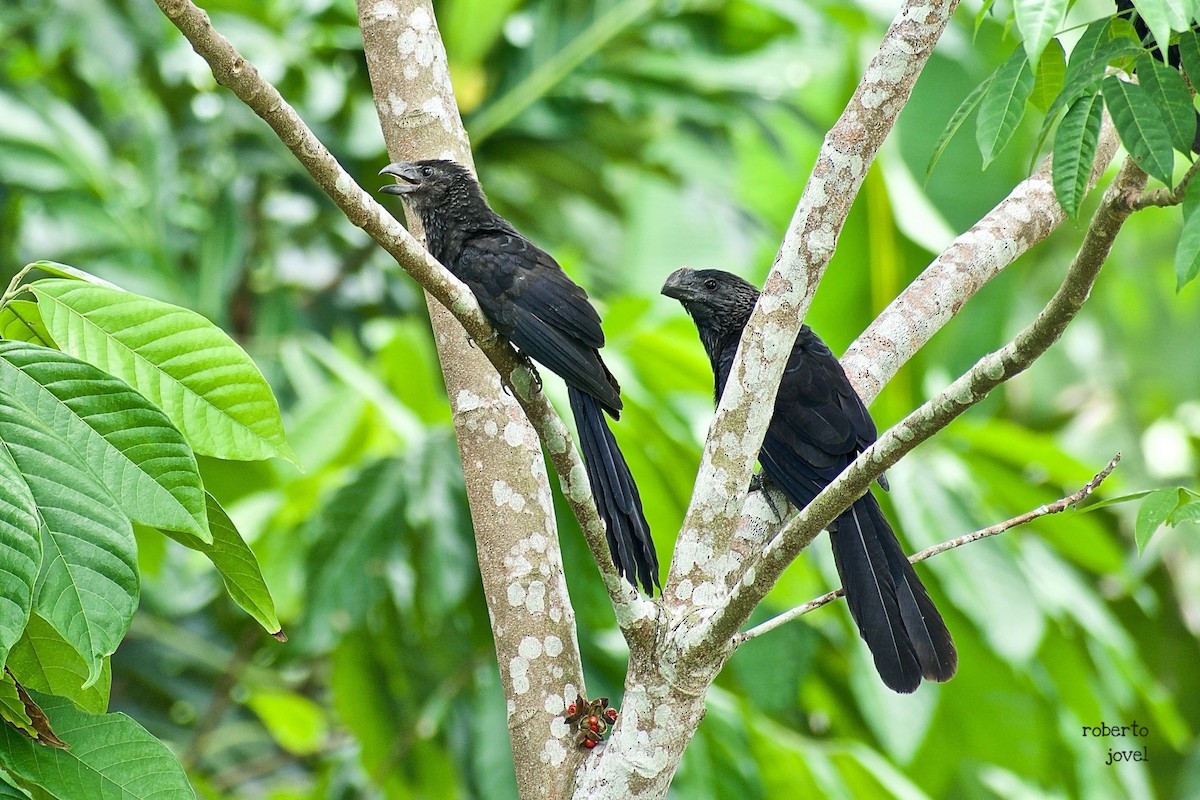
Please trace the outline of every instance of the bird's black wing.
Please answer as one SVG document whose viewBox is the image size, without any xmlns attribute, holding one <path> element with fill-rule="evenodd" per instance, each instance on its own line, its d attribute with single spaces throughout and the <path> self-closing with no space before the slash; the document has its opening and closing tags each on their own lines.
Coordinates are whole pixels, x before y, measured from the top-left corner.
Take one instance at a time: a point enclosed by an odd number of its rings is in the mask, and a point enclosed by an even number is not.
<svg viewBox="0 0 1200 800">
<path fill-rule="evenodd" d="M 501 231 L 479 234 L 466 242 L 455 262 L 455 272 L 472 289 L 484 311 L 499 331 L 524 353 L 563 378 L 565 382 L 596 397 L 606 409 L 615 414 L 621 407 L 618 386 L 596 352 L 605 343 L 599 317 L 583 289 L 573 282 L 550 256 L 520 235 Z"/>
</svg>

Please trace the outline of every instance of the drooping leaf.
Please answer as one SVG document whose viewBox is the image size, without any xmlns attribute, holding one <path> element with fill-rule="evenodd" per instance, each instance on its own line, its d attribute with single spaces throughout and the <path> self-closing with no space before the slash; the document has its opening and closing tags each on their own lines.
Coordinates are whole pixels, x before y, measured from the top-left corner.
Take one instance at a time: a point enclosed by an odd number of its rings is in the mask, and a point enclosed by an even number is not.
<svg viewBox="0 0 1200 800">
<path fill-rule="evenodd" d="M 21 638 L 11 650 L 8 666 L 22 685 L 29 689 L 70 699 L 81 710 L 93 713 L 102 713 L 107 710 L 111 681 L 110 659 L 103 659 L 100 679 L 85 688 L 90 676 L 90 665 L 45 619 L 35 613 L 31 616 L 29 624 Z"/>
<path fill-rule="evenodd" d="M 53 347 L 54 342 L 41 319 L 36 303 L 26 300 L 12 300 L 0 310 L 0 338 L 31 342 Z"/>
<path fill-rule="evenodd" d="M 1116 75 L 1110 75 L 1102 81 L 1102 92 L 1122 144 L 1142 169 L 1165 184 L 1171 185 L 1174 158 L 1170 132 L 1146 90 L 1137 85 L 1120 80 Z"/>
<path fill-rule="evenodd" d="M 976 109 L 995 76 L 989 76 L 974 89 L 960 104 L 955 111 L 938 139 L 925 172 L 926 183 L 945 150 L 968 116 Z"/>
<path fill-rule="evenodd" d="M 247 354 L 221 330 L 196 312 L 117 289 L 52 278 L 32 284 L 48 329 L 64 350 L 126 381 L 165 412 L 199 454 L 233 460 L 257 460 L 276 455 L 294 460 L 284 436 L 278 405 L 267 382 Z"/>
<path fill-rule="evenodd" d="M 57 798 L 116 798 L 120 800 L 181 800 L 195 796 L 177 759 L 162 743 L 124 714 L 93 715 L 78 710 L 66 699 L 31 693 L 46 713 L 58 736 L 69 745 L 69 749 L 52 749 L 37 744 L 6 726 L 0 726 L 0 762 L 6 770 L 24 780 L 43 787 Z"/>
<path fill-rule="evenodd" d="M 207 539 L 203 490 L 194 454 L 166 416 L 125 383 L 70 355 L 30 343 L 0 341 L 0 389 L 9 418 L 25 417 L 21 425 L 38 427 L 44 435 L 56 437 L 72 454 L 80 466 L 108 489 L 117 507 L 132 520 L 149 525 L 177 530 Z"/>
<path fill-rule="evenodd" d="M 0 664 L 5 663 L 10 649 L 19 639 L 30 617 L 36 580 L 41 562 L 42 550 L 39 527 L 40 523 L 34 499 L 6 445 L 0 441 Z"/>
<path fill-rule="evenodd" d="M 1014 0 L 1014 9 L 1017 26 L 1024 40 L 1024 47 L 1029 63 L 1038 63 L 1043 51 L 1047 44 L 1062 27 L 1065 19 L 1068 4 L 1067 0 Z"/>
<path fill-rule="evenodd" d="M 1061 44 L 1057 39 L 1052 39 L 1042 53 L 1036 69 L 1034 86 L 1029 99 L 1033 106 L 1043 112 L 1048 112 L 1053 101 L 1063 89 L 1066 70 L 1066 56 Z"/>
<path fill-rule="evenodd" d="M 1062 90 L 1051 104 L 1047 114 L 1046 125 L 1050 125 L 1060 109 L 1069 105 L 1080 96 L 1097 92 L 1108 65 L 1139 57 L 1144 51 L 1133 35 L 1132 28 L 1127 21 L 1120 19 L 1107 19 L 1091 24 L 1070 54 Z"/>
<path fill-rule="evenodd" d="M 182 544 L 206 555 L 218 570 L 232 599 L 264 627 L 266 631 L 282 641 L 287 641 L 275 612 L 274 603 L 262 575 L 257 559 L 224 510 L 211 495 L 206 495 L 208 517 L 212 540 L 211 544 L 202 543 L 191 537 L 181 536 L 170 531 L 163 532 Z"/>
<path fill-rule="evenodd" d="M 1139 509 L 1135 525 L 1135 538 L 1140 555 L 1143 552 L 1150 539 L 1160 526 L 1166 522 L 1172 513 L 1180 505 L 1180 490 L 1172 487 L 1157 490 L 1149 494 L 1143 501 Z"/>
<path fill-rule="evenodd" d="M 28 734 L 41 745 L 52 748 L 64 748 L 68 746 L 55 733 L 45 712 L 25 687 L 15 680 L 10 672 L 5 669 L 4 673 L 5 683 L 10 683 L 16 695 L 16 701 L 21 705 L 21 713 L 14 727 Z M 10 707 L 6 707 L 6 713 L 14 710 Z"/>
<path fill-rule="evenodd" d="M 977 142 L 986 168 L 1010 140 L 1024 114 L 1025 106 L 1033 87 L 1034 79 L 1032 70 L 1023 50 L 1019 48 L 997 69 L 987 90 L 982 97 L 977 123 Z"/>
<path fill-rule="evenodd" d="M 1077 99 L 1068 110 L 1056 132 L 1053 151 L 1052 177 L 1056 196 L 1066 213 L 1073 218 L 1077 213 L 1086 191 L 1098 143 L 1103 113 L 1103 103 L 1099 95 L 1087 95 Z"/>
<path fill-rule="evenodd" d="M 37 738 L 37 732 L 25 704 L 22 700 L 15 679 L 7 670 L 0 670 L 0 720 L 33 738 Z"/>
<path fill-rule="evenodd" d="M 1200 206 L 1200 186 L 1197 181 L 1192 181 L 1188 186 L 1183 205 L 1183 224 L 1174 259 L 1178 291 L 1197 277 L 1200 272 L 1200 213 L 1196 213 L 1197 206 Z"/>
<path fill-rule="evenodd" d="M 1153 36 L 1155 44 L 1165 58 L 1172 30 L 1187 30 L 1187 14 L 1171 0 L 1133 0 L 1137 12 L 1150 30 Z"/>
<path fill-rule="evenodd" d="M 1168 128 L 1174 148 L 1189 157 L 1197 133 L 1197 119 L 1190 92 L 1178 71 L 1163 64 L 1147 55 L 1139 59 L 1137 70 L 1139 82 L 1154 102 Z"/>
</svg>

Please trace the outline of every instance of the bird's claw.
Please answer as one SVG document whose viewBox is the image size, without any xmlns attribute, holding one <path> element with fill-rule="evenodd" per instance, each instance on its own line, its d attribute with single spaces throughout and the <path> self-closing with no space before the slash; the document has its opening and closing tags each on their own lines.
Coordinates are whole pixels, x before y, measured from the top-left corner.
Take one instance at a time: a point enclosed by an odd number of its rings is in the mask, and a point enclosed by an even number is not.
<svg viewBox="0 0 1200 800">
<path fill-rule="evenodd" d="M 490 336 L 483 341 L 484 344 L 490 344 L 494 342 L 499 338 L 499 334 L 497 331 L 493 330 Z M 473 348 L 476 346 L 475 339 L 469 334 L 467 334 L 467 342 L 469 347 Z"/>
<path fill-rule="evenodd" d="M 534 389 L 534 393 L 541 393 L 543 387 L 543 383 L 539 372 L 530 357 L 519 351 L 518 352 L 518 357 L 529 372 Z"/>
</svg>

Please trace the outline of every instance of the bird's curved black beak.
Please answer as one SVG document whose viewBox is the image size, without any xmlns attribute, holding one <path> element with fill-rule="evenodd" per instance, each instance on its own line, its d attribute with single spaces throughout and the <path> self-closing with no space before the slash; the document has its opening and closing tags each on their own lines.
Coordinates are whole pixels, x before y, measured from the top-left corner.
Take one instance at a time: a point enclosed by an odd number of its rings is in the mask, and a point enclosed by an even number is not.
<svg viewBox="0 0 1200 800">
<path fill-rule="evenodd" d="M 420 174 L 416 166 L 409 162 L 396 162 L 387 165 L 380 171 L 379 175 L 390 175 L 396 178 L 396 182 L 381 187 L 380 191 L 387 194 L 402 195 L 413 192 L 421 187 L 422 181 Z"/>
<path fill-rule="evenodd" d="M 688 267 L 683 267 L 670 274 L 664 283 L 661 290 L 662 295 L 684 302 L 692 300 L 696 297 L 694 284 L 695 270 Z"/>
</svg>

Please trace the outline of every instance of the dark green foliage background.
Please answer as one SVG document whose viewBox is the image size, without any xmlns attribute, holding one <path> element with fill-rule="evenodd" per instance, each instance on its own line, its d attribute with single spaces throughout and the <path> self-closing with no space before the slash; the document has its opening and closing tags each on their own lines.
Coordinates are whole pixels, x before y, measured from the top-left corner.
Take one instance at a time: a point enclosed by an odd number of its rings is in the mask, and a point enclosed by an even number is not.
<svg viewBox="0 0 1200 800">
<path fill-rule="evenodd" d="M 0 10 L 0 263 L 9 273 L 40 257 L 70 263 L 141 293 L 204 312 L 254 355 L 279 394 L 301 471 L 281 461 L 241 464 L 200 460 L 205 481 L 256 550 L 291 642 L 280 646 L 231 603 L 205 559 L 156 536 L 138 536 L 144 595 L 130 635 L 113 658 L 113 703 L 177 751 L 203 798 L 509 798 L 515 794 L 504 713 L 444 392 L 419 291 L 324 199 L 259 120 L 223 89 L 148 1 L 54 4 L 8 0 Z M 656 290 L 679 264 L 729 268 L 757 281 L 766 273 L 824 132 L 842 108 L 887 22 L 876 3 L 666 2 L 604 1 L 445 0 L 437 8 L 482 180 L 496 208 L 556 256 L 604 310 L 609 359 L 629 406 L 618 429 L 663 554 L 686 506 L 710 409 L 710 378 L 690 321 Z M 955 681 L 900 699 L 879 686 L 843 607 L 831 606 L 743 648 L 721 677 L 671 792 L 674 798 L 881 797 L 1193 797 L 1200 793 L 1199 689 L 1200 551 L 1194 522 L 1160 532 L 1140 558 L 1133 537 L 1136 503 L 1052 518 L 938 557 L 921 569 L 960 646 L 962 668 Z M 1178 213 L 1146 211 L 1130 221 L 1082 316 L 1042 361 L 892 471 L 888 510 L 913 550 L 990 524 L 1074 491 L 1120 449 L 1125 458 L 1103 494 L 1196 483 L 1200 438 L 1197 287 L 1174 291 Z M 862 192 L 808 320 L 839 353 L 954 234 L 967 228 L 1026 175 L 1042 118 L 1028 113 L 985 173 L 969 122 L 921 186 L 936 140 L 959 102 L 1019 46 L 999 14 L 976 23 L 964 5 L 934 56 Z M 385 160 L 351 3 L 322 0 L 218 1 L 205 4 L 216 24 L 281 90 L 351 172 L 370 188 Z M 981 292 L 888 387 L 871 409 L 885 428 L 1026 323 L 1055 288 L 1080 239 L 1082 223 L 1069 223 Z M 619 699 L 625 660 L 622 641 L 568 509 L 557 507 L 590 691 Z M 823 542 L 783 579 L 760 616 L 812 598 L 836 580 Z M 1081 726 L 1136 721 L 1150 728 L 1146 740 L 1083 738 Z M 1146 746 L 1150 763 L 1106 766 L 1108 750 Z M 1068 26 L 1110 13 L 1103 3 L 1078 3 Z M 558 75 L 548 59 L 575 47 L 581 66 Z M 530 91 L 548 73 L 550 90 Z"/>
</svg>

